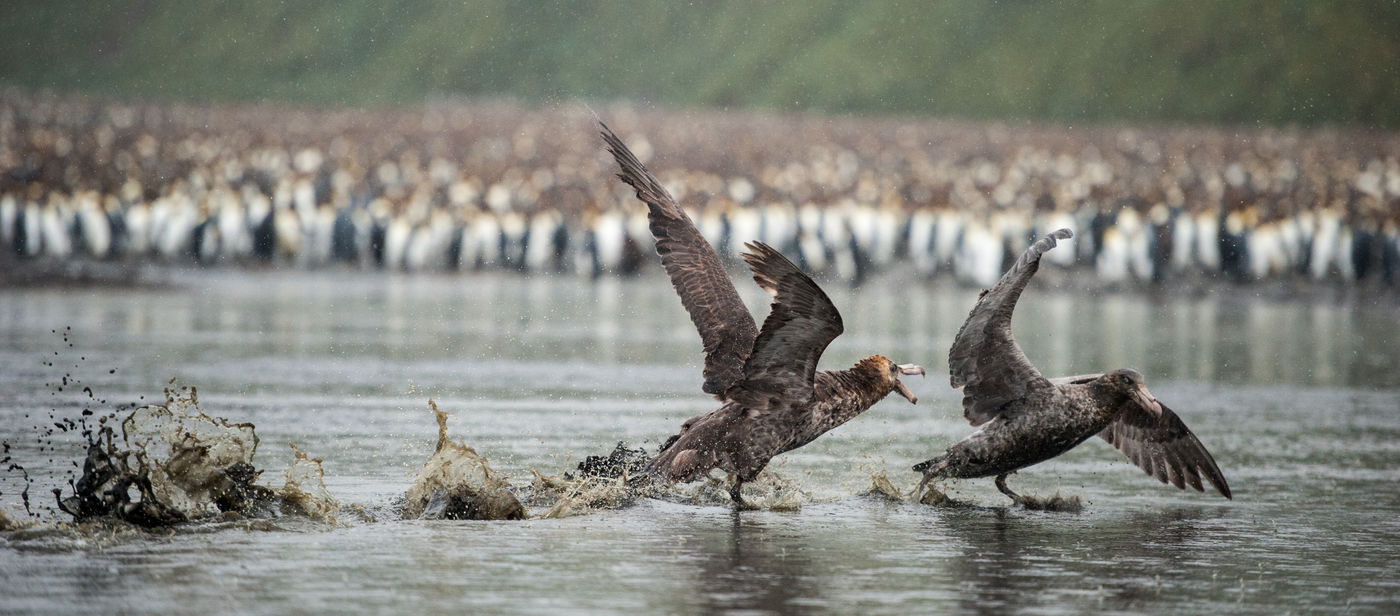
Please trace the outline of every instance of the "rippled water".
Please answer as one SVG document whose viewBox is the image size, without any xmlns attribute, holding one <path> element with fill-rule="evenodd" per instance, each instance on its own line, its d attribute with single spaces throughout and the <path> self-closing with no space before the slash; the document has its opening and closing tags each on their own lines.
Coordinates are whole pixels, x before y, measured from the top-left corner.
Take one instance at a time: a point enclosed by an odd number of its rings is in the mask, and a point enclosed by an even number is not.
<svg viewBox="0 0 1400 616">
<path fill-rule="evenodd" d="M 1080 494 L 1087 504 L 1080 514 L 1028 512 L 1008 505 L 987 480 L 957 484 L 950 494 L 970 507 L 935 508 L 868 495 L 873 475 L 884 471 L 901 490 L 914 487 L 910 466 L 971 431 L 946 380 L 946 349 L 976 295 L 967 289 L 896 284 L 889 279 L 855 290 L 830 288 L 848 331 L 831 346 L 822 365 L 840 368 L 873 351 L 929 367 L 929 378 L 910 381 L 918 406 L 894 397 L 804 449 L 780 457 L 769 469 L 798 483 L 809 496 L 797 512 L 747 512 L 645 499 L 632 507 L 563 519 L 516 522 L 376 521 L 348 514 L 340 526 L 300 519 L 195 524 L 167 531 L 38 528 L 0 533 L 0 611 L 46 613 L 135 612 L 532 612 L 971 612 L 1392 613 L 1400 604 L 1400 369 L 1400 311 L 1389 305 L 1269 302 L 1236 296 L 1091 296 L 1040 289 L 1029 291 L 1015 322 L 1022 346 L 1047 374 L 1071 374 L 1129 365 L 1147 373 L 1153 393 L 1176 409 L 1214 453 L 1235 491 L 1235 501 L 1159 485 L 1098 440 L 1010 480 L 1024 494 Z M 451 436 L 472 445 L 517 485 L 529 484 L 531 470 L 554 474 L 623 440 L 653 447 L 687 418 L 714 406 L 700 390 L 700 343 L 667 283 L 655 272 L 633 281 L 500 277 L 389 277 L 343 273 L 172 272 L 175 285 L 156 289 L 0 290 L 0 433 L 35 478 L 36 513 L 55 521 L 47 488 L 59 486 L 81 453 L 71 434 L 59 434 L 50 452 L 36 436 L 51 410 L 75 416 L 87 394 L 53 387 L 68 372 L 111 403 L 158 399 L 169 378 L 198 388 L 205 412 L 258 426 L 258 466 L 279 471 L 293 458 L 288 443 L 325 460 L 326 484 L 340 501 L 379 519 L 431 453 L 437 435 L 427 397 L 451 414 Z M 24 521 L 18 473 L 0 473 L 0 507 Z M 745 299 L 762 314 L 762 292 L 744 284 Z"/>
</svg>

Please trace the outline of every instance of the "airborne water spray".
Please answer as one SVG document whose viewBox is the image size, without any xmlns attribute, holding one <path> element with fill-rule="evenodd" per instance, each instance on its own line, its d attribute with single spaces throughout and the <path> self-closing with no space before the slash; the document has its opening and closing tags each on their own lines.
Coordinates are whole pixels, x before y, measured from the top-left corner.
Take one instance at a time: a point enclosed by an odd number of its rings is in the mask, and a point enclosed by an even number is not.
<svg viewBox="0 0 1400 616">
<path fill-rule="evenodd" d="M 34 436 L 34 454 L 47 455 L 47 468 L 53 469 L 65 459 L 71 461 L 63 473 L 69 486 L 74 486 L 78 466 L 71 453 L 98 442 L 103 426 L 125 409 L 125 404 L 107 412 L 99 412 L 108 401 L 97 396 L 92 387 L 84 383 L 87 355 L 79 355 L 76 360 L 71 357 L 75 352 L 74 336 L 71 326 L 60 330 L 54 329 L 50 332 L 61 340 L 60 348 L 43 357 L 38 363 L 47 371 L 51 371 L 44 384 L 50 405 L 46 420 L 29 426 L 28 434 Z M 41 460 L 23 458 L 30 451 L 7 439 L 0 442 L 3 453 L 0 462 L 6 472 L 21 474 L 22 486 L 19 496 L 27 515 L 32 519 L 40 519 L 39 507 L 31 493 L 40 477 L 30 473 Z M 54 507 L 45 505 L 42 509 L 52 513 Z M 117 368 L 110 368 L 107 374 L 116 374 Z M 32 414 L 25 412 L 22 418 L 30 419 Z M 58 487 L 51 492 L 59 493 Z"/>
<path fill-rule="evenodd" d="M 74 345 L 71 327 L 59 333 L 65 346 L 40 363 L 62 373 L 46 383 L 52 403 L 47 422 L 31 426 L 39 455 L 47 454 L 48 470 L 68 459 L 71 467 L 64 470 L 68 492 L 52 487 L 57 509 L 79 521 L 101 518 L 120 520 L 141 526 L 161 526 L 231 514 L 252 517 L 299 515 L 332 520 L 338 506 L 321 484 L 320 460 L 299 454 L 286 474 L 286 485 L 277 490 L 254 483 L 263 473 L 252 464 L 258 441 L 253 424 L 237 423 L 205 414 L 199 407 L 197 388 L 177 386 L 171 378 L 162 404 L 145 404 L 143 400 L 103 410 L 106 404 L 81 377 L 85 355 L 73 362 L 62 357 Z M 42 476 L 29 473 L 36 462 L 18 460 L 22 451 L 7 441 L 3 443 L 5 469 L 23 474 L 24 487 L 20 496 L 30 519 L 41 519 L 30 493 Z M 77 460 L 82 457 L 81 474 Z"/>
</svg>

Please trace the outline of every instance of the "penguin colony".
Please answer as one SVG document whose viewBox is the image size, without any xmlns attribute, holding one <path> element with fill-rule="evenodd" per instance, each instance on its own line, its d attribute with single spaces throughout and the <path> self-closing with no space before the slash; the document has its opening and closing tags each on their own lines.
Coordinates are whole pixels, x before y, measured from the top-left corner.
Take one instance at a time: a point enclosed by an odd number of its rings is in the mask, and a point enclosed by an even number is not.
<svg viewBox="0 0 1400 616">
<path fill-rule="evenodd" d="M 1249 282 L 1307 280 L 1393 289 L 1400 285 L 1400 138 L 1398 134 L 1317 130 L 1094 127 L 1066 128 L 712 111 L 642 112 L 626 107 L 607 108 L 606 117 L 657 175 L 723 257 L 737 262 L 746 241 L 766 242 L 818 278 L 855 283 L 886 268 L 908 267 L 920 277 L 950 276 L 967 285 L 988 288 L 1034 239 L 1054 229 L 1071 229 L 1076 239 L 1044 258 L 1051 265 L 1092 270 L 1103 285 L 1153 285 L 1176 280 Z M 433 104 L 409 110 L 346 110 L 134 104 L 8 91 L 0 93 L 0 254 L 0 263 L 76 259 L 220 266 L 347 267 L 409 272 L 494 270 L 591 276 L 629 275 L 654 264 L 645 210 L 613 178 L 610 162 L 596 147 L 593 114 L 583 106 L 533 109 L 507 103 Z"/>
</svg>

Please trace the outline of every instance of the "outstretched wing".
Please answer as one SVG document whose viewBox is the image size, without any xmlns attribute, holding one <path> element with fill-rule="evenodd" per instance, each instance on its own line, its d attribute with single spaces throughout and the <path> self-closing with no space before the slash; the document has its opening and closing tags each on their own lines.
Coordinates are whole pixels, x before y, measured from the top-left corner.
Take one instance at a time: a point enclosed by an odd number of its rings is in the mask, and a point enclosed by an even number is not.
<svg viewBox="0 0 1400 616">
<path fill-rule="evenodd" d="M 953 388 L 962 388 L 964 415 L 974 427 L 993 419 L 1005 404 L 1023 397 L 1034 390 L 1053 387 L 1030 362 L 1012 336 L 1011 319 L 1018 298 L 1038 268 L 1041 256 L 1056 245 L 1058 239 L 1067 239 L 1074 236 L 1069 229 L 1060 229 L 1045 236 L 1028 248 L 992 289 L 983 292 L 955 339 L 949 353 L 950 383 Z"/>
<path fill-rule="evenodd" d="M 1178 416 L 1164 404 L 1159 418 L 1133 401 L 1128 401 L 1118 417 L 1098 435 L 1114 446 L 1135 464 L 1164 483 L 1169 482 L 1182 489 L 1188 484 L 1199 491 L 1203 491 L 1202 477 L 1226 498 L 1232 498 L 1231 490 L 1211 454 Z"/>
<path fill-rule="evenodd" d="M 667 191 L 612 131 L 600 122 L 602 136 L 621 170 L 618 177 L 635 189 L 637 195 L 648 207 L 649 226 L 664 268 L 701 337 L 706 355 L 705 359 L 703 391 L 719 397 L 743 377 L 744 366 L 758 333 L 753 319 L 742 301 L 715 251 Z"/>
<path fill-rule="evenodd" d="M 815 282 L 776 250 L 760 242 L 746 243 L 748 251 L 742 255 L 751 268 L 755 282 L 774 297 L 770 312 L 763 324 L 744 368 L 744 377 L 725 395 L 752 408 L 765 408 L 770 400 L 782 400 L 788 404 L 803 404 L 813 395 L 816 364 L 829 343 L 843 332 L 843 324 L 839 312 Z"/>
</svg>

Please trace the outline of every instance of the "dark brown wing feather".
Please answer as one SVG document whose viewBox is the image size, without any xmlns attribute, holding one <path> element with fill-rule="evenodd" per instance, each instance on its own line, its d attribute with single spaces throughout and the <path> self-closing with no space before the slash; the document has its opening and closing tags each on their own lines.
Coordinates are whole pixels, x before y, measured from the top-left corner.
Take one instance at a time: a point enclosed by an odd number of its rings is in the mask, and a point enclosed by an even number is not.
<svg viewBox="0 0 1400 616">
<path fill-rule="evenodd" d="M 962 388 L 964 415 L 974 427 L 993 419 L 1006 403 L 1022 398 L 1035 389 L 1052 387 L 1028 359 L 1012 336 L 1011 325 L 1012 314 L 1019 297 L 1038 268 L 1041 256 L 1056 245 L 1058 239 L 1069 239 L 1073 234 L 1067 229 L 1060 229 L 1042 238 L 1029 247 L 993 288 L 983 293 L 956 337 L 949 354 L 950 383 L 953 388 Z"/>
<path fill-rule="evenodd" d="M 701 337 L 706 355 L 702 390 L 719 398 L 743 376 L 744 365 L 758 333 L 755 323 L 741 299 L 715 251 L 667 191 L 612 131 L 600 122 L 602 136 L 621 170 L 618 178 L 634 188 L 639 199 L 647 204 L 650 229 L 664 268 Z"/>
<path fill-rule="evenodd" d="M 1133 401 L 1125 404 L 1119 415 L 1099 436 L 1114 446 L 1135 464 L 1164 483 L 1169 482 L 1183 490 L 1186 484 L 1203 492 L 1202 477 L 1226 498 L 1232 498 L 1231 490 L 1211 454 L 1177 415 L 1164 404 L 1159 418 Z"/>
<path fill-rule="evenodd" d="M 741 402 L 752 408 L 767 408 L 770 400 L 779 400 L 790 406 L 803 405 L 813 396 L 816 365 L 829 343 L 844 331 L 841 316 L 828 297 L 815 282 L 776 250 L 760 242 L 746 243 L 748 251 L 742 255 L 751 268 L 755 282 L 774 297 L 770 311 L 753 345 L 753 350 L 744 367 L 744 378 L 727 392 L 727 398 Z"/>
</svg>

